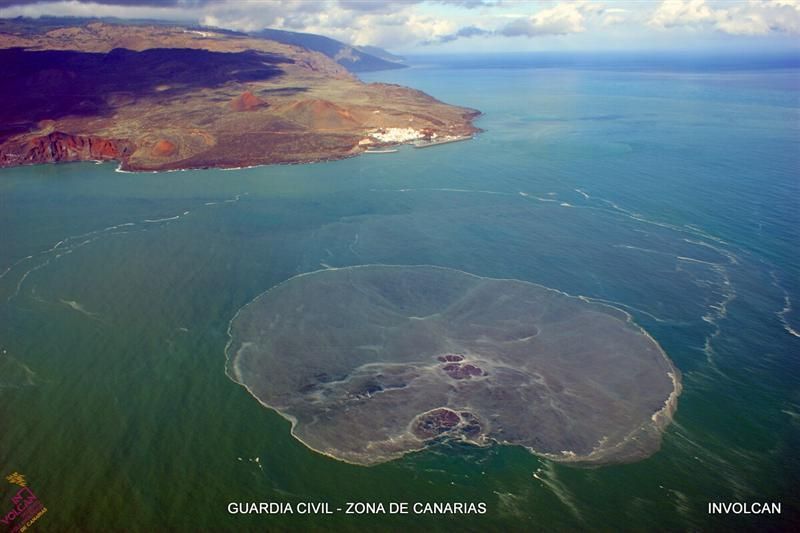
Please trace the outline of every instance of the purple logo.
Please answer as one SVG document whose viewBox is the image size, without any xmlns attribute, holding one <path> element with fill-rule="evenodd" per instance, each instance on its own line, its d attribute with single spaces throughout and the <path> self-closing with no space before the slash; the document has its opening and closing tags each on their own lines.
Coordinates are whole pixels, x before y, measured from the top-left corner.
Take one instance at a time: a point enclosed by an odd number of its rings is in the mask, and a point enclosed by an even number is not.
<svg viewBox="0 0 800 533">
<path fill-rule="evenodd" d="M 24 476 L 16 472 L 5 477 L 9 482 L 20 487 L 11 498 L 11 505 L 10 509 L 4 505 L 4 511 L 0 517 L 0 527 L 4 527 L 11 533 L 21 533 L 29 529 L 31 525 L 47 512 L 47 509 L 32 490 L 27 487 L 27 483 Z"/>
</svg>

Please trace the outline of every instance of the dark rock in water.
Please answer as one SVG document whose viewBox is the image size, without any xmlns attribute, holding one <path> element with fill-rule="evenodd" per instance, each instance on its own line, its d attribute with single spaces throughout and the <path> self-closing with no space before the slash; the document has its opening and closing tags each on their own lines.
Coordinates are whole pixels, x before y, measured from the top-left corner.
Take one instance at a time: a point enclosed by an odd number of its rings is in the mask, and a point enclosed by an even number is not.
<svg viewBox="0 0 800 533">
<path fill-rule="evenodd" d="M 459 414 L 447 408 L 439 408 L 419 416 L 413 428 L 415 434 L 419 437 L 425 439 L 431 438 L 455 428 L 461 421 Z"/>
<path fill-rule="evenodd" d="M 240 311 L 230 325 L 231 340 L 227 348 L 229 375 L 265 404 L 292 421 L 292 434 L 310 448 L 347 462 L 368 465 L 388 461 L 440 441 L 455 439 L 482 446 L 497 442 L 519 445 L 554 460 L 593 464 L 636 461 L 658 450 L 663 429 L 670 422 L 680 388 L 679 374 L 656 342 L 622 311 L 522 281 L 486 279 L 446 268 L 369 266 L 327 270 L 294 277 L 258 297 Z"/>
<path fill-rule="evenodd" d="M 444 372 L 454 379 L 469 379 L 474 376 L 482 376 L 486 373 L 480 368 L 471 364 L 450 363 L 443 366 L 442 368 Z"/>
</svg>

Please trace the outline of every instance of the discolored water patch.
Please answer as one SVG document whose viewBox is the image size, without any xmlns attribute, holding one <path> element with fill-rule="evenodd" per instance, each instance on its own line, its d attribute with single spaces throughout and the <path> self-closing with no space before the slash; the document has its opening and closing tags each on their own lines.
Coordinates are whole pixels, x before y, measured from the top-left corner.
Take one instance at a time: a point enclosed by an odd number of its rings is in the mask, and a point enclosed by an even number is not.
<svg viewBox="0 0 800 533">
<path fill-rule="evenodd" d="M 597 463 L 636 461 L 655 452 L 660 444 L 662 430 L 670 420 L 680 388 L 678 372 L 655 341 L 622 311 L 527 282 L 483 278 L 455 270 L 436 267 L 365 266 L 326 270 L 297 276 L 271 289 L 241 309 L 230 323 L 227 372 L 256 398 L 291 421 L 293 435 L 314 450 L 348 462 L 367 465 L 388 461 L 443 439 L 458 439 L 478 445 L 497 443 L 521 445 L 538 454 L 562 461 Z"/>
</svg>

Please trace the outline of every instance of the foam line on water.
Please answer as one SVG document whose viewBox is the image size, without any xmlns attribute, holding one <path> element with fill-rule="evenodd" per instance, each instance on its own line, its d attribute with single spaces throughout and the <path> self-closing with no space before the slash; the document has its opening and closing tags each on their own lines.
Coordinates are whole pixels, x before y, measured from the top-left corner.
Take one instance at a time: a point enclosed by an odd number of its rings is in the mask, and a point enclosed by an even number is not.
<svg viewBox="0 0 800 533">
<path fill-rule="evenodd" d="M 700 237 L 708 239 L 722 245 L 728 245 L 728 243 L 721 238 L 708 232 L 699 226 L 692 224 L 685 224 L 681 226 L 661 221 L 651 219 L 639 213 L 630 210 L 623 207 L 611 200 L 590 195 L 585 189 L 573 189 L 577 192 L 582 195 L 585 200 L 595 200 L 609 207 L 611 211 L 619 213 L 639 222 L 656 226 L 682 233 L 688 233 L 696 237 Z"/>
<path fill-rule="evenodd" d="M 52 260 L 56 260 L 105 236 L 125 234 L 131 231 L 114 231 L 123 228 L 136 227 L 140 222 L 128 221 L 95 230 L 65 237 L 59 240 L 48 248 L 15 261 L 0 274 L 0 280 L 13 271 L 15 267 L 38 256 L 50 256 L 43 262 L 35 265 L 24 272 L 18 281 L 14 292 L 5 300 L 9 302 L 20 294 L 23 284 L 32 273 L 49 265 Z M 144 219 L 141 223 L 147 223 L 151 225 L 156 225 L 163 222 L 165 225 L 190 214 L 191 210 L 183 210 L 181 215 L 177 215 L 155 219 Z M 249 192 L 243 192 L 229 199 L 204 204 L 211 205 L 219 203 L 236 203 L 244 196 L 248 196 Z"/>
<path fill-rule="evenodd" d="M 800 332 L 794 329 L 789 323 L 787 317 L 793 310 L 792 301 L 788 292 L 780 282 L 778 277 L 775 271 L 771 271 L 770 274 L 774 286 L 782 291 L 783 295 L 783 307 L 775 313 L 779 319 L 785 331 L 794 337 L 800 338 Z"/>
<path fill-rule="evenodd" d="M 22 383 L 18 382 L 4 382 L 3 379 L 9 377 L 6 375 L 0 375 L 0 390 L 5 389 L 18 389 L 23 387 L 36 385 L 35 379 L 37 375 L 30 367 L 23 362 L 9 354 L 5 348 L 0 351 L 0 362 L 6 361 L 9 364 L 21 370 L 24 375 Z"/>
<path fill-rule="evenodd" d="M 74 300 L 69 300 L 59 299 L 60 302 L 71 309 L 84 315 L 94 320 L 100 320 L 98 313 L 88 311 L 81 303 Z"/>
<path fill-rule="evenodd" d="M 569 509 L 572 513 L 579 521 L 583 522 L 584 520 L 579 510 L 579 506 L 570 490 L 558 477 L 553 463 L 549 461 L 545 461 L 544 466 L 538 469 L 531 475 L 536 479 L 545 487 L 551 491 L 567 509 Z"/>
<path fill-rule="evenodd" d="M 370 192 L 396 192 L 400 193 L 417 192 L 435 192 L 458 193 L 480 194 L 510 196 L 514 196 L 516 194 L 514 193 L 502 191 L 482 190 L 469 189 L 451 188 L 405 188 L 401 189 L 370 189 Z M 518 193 L 521 195 L 526 195 L 522 193 Z"/>
<path fill-rule="evenodd" d="M 617 301 L 593 297 L 583 296 L 579 296 L 579 298 L 587 302 L 608 304 L 612 306 L 625 308 L 649 317 L 659 323 L 667 323 L 675 325 L 684 325 L 686 323 L 670 319 L 663 319 L 656 316 L 651 313 L 630 305 Z"/>
<path fill-rule="evenodd" d="M 356 231 L 353 241 L 348 247 L 351 252 L 357 257 L 360 257 L 358 253 L 358 252 L 355 251 L 355 246 L 357 246 L 359 241 L 359 233 L 357 232 Z"/>
<path fill-rule="evenodd" d="M 46 266 L 50 263 L 50 259 L 48 259 L 44 262 L 26 271 L 22 276 L 18 282 L 15 290 L 9 298 L 7 298 L 7 302 L 9 302 L 17 296 L 18 296 L 21 290 L 22 286 L 24 282 L 30 274 Z"/>
<path fill-rule="evenodd" d="M 715 372 L 725 376 L 716 363 L 715 358 L 716 353 L 713 348 L 713 340 L 717 338 L 721 332 L 717 322 L 727 317 L 728 305 L 736 298 L 736 293 L 733 288 L 728 270 L 722 264 L 686 256 L 677 256 L 666 252 L 624 244 L 613 246 L 619 248 L 633 250 L 670 257 L 680 262 L 692 263 L 707 267 L 715 274 L 717 280 L 705 280 L 697 278 L 693 281 L 699 285 L 710 290 L 720 292 L 721 298 L 717 301 L 708 304 L 708 312 L 701 317 L 703 321 L 711 325 L 714 329 L 704 340 L 703 351 L 706 357 L 707 362 Z M 642 310 L 617 302 L 612 302 L 616 305 L 622 306 L 648 315 L 660 322 L 664 321 Z M 692 244 L 708 246 L 719 252 L 718 246 L 687 239 L 683 240 Z M 721 254 L 728 262 L 732 263 L 737 260 L 730 255 L 723 253 Z"/>
<path fill-rule="evenodd" d="M 747 500 L 758 496 L 748 482 L 746 477 L 753 472 L 746 472 L 751 465 L 758 465 L 761 452 L 748 450 L 739 446 L 730 446 L 729 443 L 721 442 L 720 438 L 709 432 L 705 432 L 697 437 L 685 426 L 673 421 L 672 443 L 688 457 L 692 457 L 699 468 L 703 468 L 727 484 L 738 500 Z M 713 450 L 725 450 L 725 457 L 720 453 Z"/>
<path fill-rule="evenodd" d="M 498 511 L 502 514 L 520 517 L 524 517 L 527 509 L 526 500 L 522 495 L 516 495 L 510 492 L 502 492 L 495 490 L 493 492 L 498 498 Z"/>
<path fill-rule="evenodd" d="M 672 254 L 667 252 L 641 247 L 633 245 L 625 244 L 615 244 L 611 247 L 621 249 L 637 251 L 653 254 L 661 255 L 671 257 L 677 257 Z"/>
<path fill-rule="evenodd" d="M 1 274 L 0 272 L 0 279 L 1 279 L 10 272 L 13 268 L 17 266 L 23 262 L 28 260 L 33 259 L 34 255 L 29 255 L 27 256 L 22 258 L 16 261 L 11 265 L 5 269 Z"/>
<path fill-rule="evenodd" d="M 596 201 L 609 207 L 608 211 L 641 223 L 663 228 L 684 235 L 683 241 L 693 245 L 711 249 L 720 255 L 730 265 L 739 265 L 739 257 L 728 249 L 731 245 L 721 238 L 694 224 L 677 225 L 648 218 L 641 214 L 625 208 L 611 200 L 592 196 L 584 189 L 575 189 L 585 200 Z M 727 377 L 719 368 L 715 361 L 716 352 L 713 347 L 713 342 L 722 333 L 718 321 L 727 318 L 728 306 L 736 297 L 736 292 L 734 288 L 728 271 L 724 264 L 701 260 L 687 256 L 675 256 L 678 261 L 697 263 L 708 266 L 717 276 L 719 280 L 716 284 L 721 294 L 721 299 L 708 305 L 709 311 L 700 318 L 714 327 L 712 332 L 706 336 L 703 349 L 708 363 L 711 368 L 721 375 Z"/>
<path fill-rule="evenodd" d="M 172 221 L 180 219 L 180 215 L 174 215 L 176 216 L 156 219 L 147 219 L 143 220 L 143 222 L 148 223 L 158 223 L 163 222 Z"/>
</svg>

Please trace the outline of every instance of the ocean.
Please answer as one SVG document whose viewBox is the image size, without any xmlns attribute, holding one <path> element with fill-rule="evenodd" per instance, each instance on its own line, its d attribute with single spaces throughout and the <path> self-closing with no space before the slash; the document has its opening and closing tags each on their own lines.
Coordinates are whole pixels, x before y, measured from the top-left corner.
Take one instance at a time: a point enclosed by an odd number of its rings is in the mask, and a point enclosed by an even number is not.
<svg viewBox="0 0 800 533">
<path fill-rule="evenodd" d="M 426 528 L 431 530 L 724 529 L 785 530 L 800 523 L 800 459 L 800 172 L 800 71 L 795 63 L 753 57 L 734 61 L 566 61 L 536 56 L 454 58 L 414 57 L 414 68 L 361 75 L 367 81 L 384 81 L 419 88 L 444 101 L 482 110 L 476 125 L 485 130 L 470 141 L 318 164 L 140 174 L 115 172 L 116 165 L 85 163 L 3 169 L 0 179 L 0 474 L 21 473 L 48 510 L 34 526 L 43 530 L 337 530 Z M 321 269 L 365 264 L 438 265 L 483 276 L 530 281 L 624 309 L 657 340 L 683 374 L 683 392 L 659 453 L 633 464 L 583 468 L 540 459 L 520 447 L 443 444 L 373 468 L 344 464 L 311 451 L 289 435 L 290 423 L 263 406 L 224 374 L 227 328 L 236 311 L 264 291 L 293 276 Z M 457 502 L 485 504 L 483 514 L 346 514 L 347 503 Z M 230 514 L 228 504 L 327 502 L 333 514 Z M 710 514 L 710 502 L 780 502 L 782 514 Z"/>
</svg>

